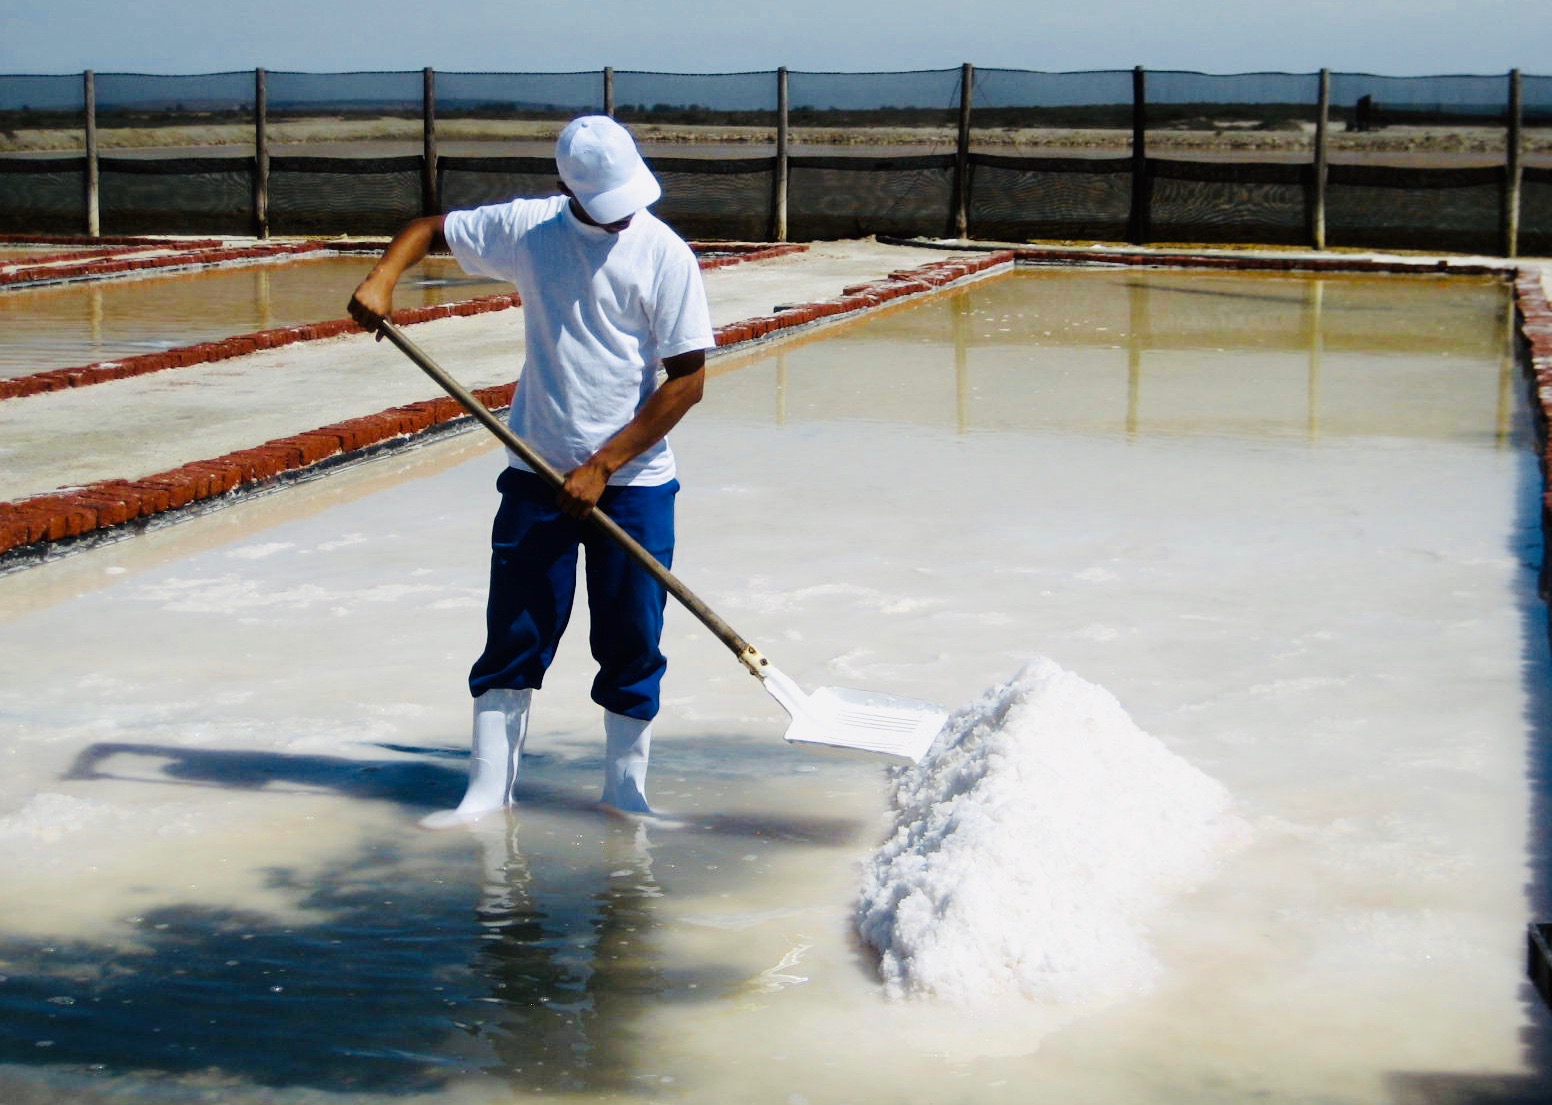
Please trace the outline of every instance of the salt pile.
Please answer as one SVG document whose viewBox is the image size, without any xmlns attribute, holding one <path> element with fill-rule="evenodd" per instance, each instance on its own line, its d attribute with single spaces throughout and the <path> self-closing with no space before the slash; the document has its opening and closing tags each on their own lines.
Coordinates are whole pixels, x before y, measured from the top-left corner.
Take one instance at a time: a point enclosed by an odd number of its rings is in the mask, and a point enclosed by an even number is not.
<svg viewBox="0 0 1552 1105">
<path fill-rule="evenodd" d="M 893 792 L 893 833 L 866 865 L 858 915 L 859 934 L 879 953 L 883 981 L 892 998 L 927 998 L 969 1005 L 1011 999 L 1058 1005 L 1106 1003 L 1148 988 L 1160 970 L 1146 939 L 1146 924 L 1169 897 L 1202 882 L 1227 845 L 1244 834 L 1226 790 L 1136 726 L 1111 694 L 1042 658 L 952 717 L 934 749 L 921 764 L 896 774 Z"/>
</svg>

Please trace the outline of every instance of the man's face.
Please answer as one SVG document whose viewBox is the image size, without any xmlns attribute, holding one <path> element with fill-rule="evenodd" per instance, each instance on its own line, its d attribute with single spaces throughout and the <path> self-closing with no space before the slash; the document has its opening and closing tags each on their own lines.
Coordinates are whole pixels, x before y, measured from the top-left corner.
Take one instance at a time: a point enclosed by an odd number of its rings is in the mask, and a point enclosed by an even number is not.
<svg viewBox="0 0 1552 1105">
<path fill-rule="evenodd" d="M 570 208 L 572 212 L 579 220 L 588 225 L 600 228 L 611 234 L 618 234 L 629 226 L 634 218 L 634 214 L 611 223 L 599 223 L 589 215 L 568 187 L 563 181 L 558 181 L 560 190 L 570 198 Z"/>
</svg>

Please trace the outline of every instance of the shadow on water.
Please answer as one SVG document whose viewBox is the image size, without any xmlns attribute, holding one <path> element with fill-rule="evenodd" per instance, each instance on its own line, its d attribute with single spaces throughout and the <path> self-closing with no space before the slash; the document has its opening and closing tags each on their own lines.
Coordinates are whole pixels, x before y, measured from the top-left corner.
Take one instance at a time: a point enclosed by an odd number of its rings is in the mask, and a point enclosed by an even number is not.
<svg viewBox="0 0 1552 1105">
<path fill-rule="evenodd" d="M 429 747 L 381 744 L 376 747 L 396 754 L 449 761 L 443 765 L 421 759 L 367 760 L 327 756 L 189 748 L 129 742 L 99 742 L 83 750 L 62 778 L 74 781 L 117 780 L 151 784 L 193 786 L 286 793 L 333 793 L 353 799 L 386 801 L 412 807 L 438 809 L 456 804 L 466 783 L 468 752 Z M 790 844 L 837 844 L 853 842 L 863 828 L 856 817 L 803 815 L 773 811 L 696 814 L 684 826 L 698 835 L 733 838 L 760 838 Z M 519 804 L 582 813 L 596 813 L 597 802 L 563 785 L 544 781 L 545 764 L 553 758 L 541 753 L 524 753 L 524 772 L 515 794 Z M 602 759 L 578 758 L 567 767 L 594 777 L 602 773 Z"/>
<path fill-rule="evenodd" d="M 210 749 L 197 749 L 128 742 L 98 742 L 83 750 L 62 778 L 75 781 L 118 779 L 141 783 L 287 792 L 330 792 L 353 798 L 425 805 L 452 796 L 455 801 L 467 773 L 463 765 L 441 765 L 404 759 L 375 761 L 326 756 Z M 467 753 L 459 753 L 459 760 L 467 760 Z"/>
<path fill-rule="evenodd" d="M 149 1101 L 173 1082 L 197 1093 L 219 1086 L 223 1100 L 244 1100 L 243 1086 L 402 1096 L 431 1092 L 465 1080 L 490 1078 L 527 1092 L 605 1094 L 644 1092 L 659 1081 L 641 1026 L 646 1013 L 672 1003 L 726 1000 L 749 980 L 713 962 L 669 966 L 660 953 L 656 854 L 673 869 L 753 835 L 775 848 L 854 838 L 860 825 L 844 818 L 710 816 L 669 828 L 602 816 L 562 780 L 535 780 L 530 773 L 513 814 L 488 817 L 465 833 L 429 834 L 362 848 L 321 872 L 277 866 L 265 871 L 264 890 L 291 903 L 282 914 L 168 903 L 117 919 L 118 931 L 98 941 L 0 938 L 0 1063 L 45 1069 L 72 1093 L 99 1076 L 142 1088 Z M 102 743 L 82 752 L 67 777 L 283 792 L 301 790 L 416 805 L 442 803 L 459 792 L 463 766 Z"/>
<path fill-rule="evenodd" d="M 653 901 L 661 895 L 651 870 L 651 846 L 643 826 L 596 822 L 592 848 L 578 849 L 573 831 L 557 843 L 518 846 L 527 825 L 505 820 L 474 835 L 478 857 L 461 864 L 394 851 L 365 854 L 302 883 L 295 871 L 272 870 L 270 889 L 299 892 L 295 918 L 172 904 L 124 919 L 121 941 L 47 943 L 0 938 L 0 1062 L 142 1079 L 284 1087 L 399 1095 L 429 1092 L 461 1079 L 485 1076 L 534 1092 L 622 1091 L 635 1083 L 642 1065 L 637 1022 L 647 1007 L 721 997 L 742 980 L 711 965 L 670 977 L 655 957 Z"/>
<path fill-rule="evenodd" d="M 1521 612 L 1522 682 L 1525 700 L 1526 770 L 1530 793 L 1526 846 L 1527 862 L 1526 903 L 1533 920 L 1552 920 L 1552 641 L 1549 637 L 1547 590 L 1552 574 L 1545 566 L 1546 550 L 1541 508 L 1543 478 L 1538 458 L 1546 442 L 1546 426 L 1527 426 L 1519 443 L 1517 513 L 1509 553 L 1520 563 L 1516 598 Z M 1522 1032 L 1522 1055 L 1529 1074 L 1510 1075 L 1395 1072 L 1387 1080 L 1395 1105 L 1546 1105 L 1552 1101 L 1552 1014 L 1528 979 L 1521 983 L 1519 998 L 1526 1010 L 1526 1025 Z M 1525 933 L 1503 932 L 1504 945 L 1525 946 Z M 1532 393 L 1530 407 L 1537 407 Z"/>
</svg>

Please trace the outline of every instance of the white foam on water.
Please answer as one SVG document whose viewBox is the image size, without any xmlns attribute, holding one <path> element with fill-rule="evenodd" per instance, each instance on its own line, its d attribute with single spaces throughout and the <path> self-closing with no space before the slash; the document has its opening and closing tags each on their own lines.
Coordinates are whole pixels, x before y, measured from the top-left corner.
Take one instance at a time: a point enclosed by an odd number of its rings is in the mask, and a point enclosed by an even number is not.
<svg viewBox="0 0 1552 1105">
<path fill-rule="evenodd" d="M 1137 727 L 1112 695 L 1046 659 L 1039 659 L 953 716 L 935 748 L 921 764 L 898 772 L 893 783 L 893 832 L 865 865 L 857 921 L 862 939 L 879 953 L 883 981 L 889 996 L 969 1005 L 1020 1000 L 1045 1005 L 1095 1007 L 1149 989 L 1161 970 L 1147 939 L 1148 920 L 1169 898 L 1203 882 L 1224 850 L 1247 835 L 1226 789 Z"/>
</svg>

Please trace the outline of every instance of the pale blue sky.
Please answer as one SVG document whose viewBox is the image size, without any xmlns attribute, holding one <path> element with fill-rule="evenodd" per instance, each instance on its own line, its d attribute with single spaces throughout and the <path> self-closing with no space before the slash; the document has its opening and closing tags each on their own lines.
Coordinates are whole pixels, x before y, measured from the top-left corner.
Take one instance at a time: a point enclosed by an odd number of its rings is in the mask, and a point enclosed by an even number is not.
<svg viewBox="0 0 1552 1105">
<path fill-rule="evenodd" d="M 128 72 L 191 73 L 251 68 L 304 71 L 403 70 L 427 66 L 456 71 L 549 72 L 603 68 L 703 72 L 774 69 L 861 71 L 947 68 L 968 60 L 980 66 L 1056 71 L 1147 67 L 1222 72 L 1335 70 L 1400 75 L 1439 73 L 1552 73 L 1552 23 L 1547 0 L 1302 0 L 1292 3 L 1162 3 L 1155 0 L 1070 0 L 1052 5 L 1029 0 L 983 0 L 930 4 L 915 0 L 781 0 L 777 4 L 700 0 L 664 4 L 630 0 L 538 4 L 521 0 L 342 0 L 0 0 L 0 73 Z"/>
</svg>

